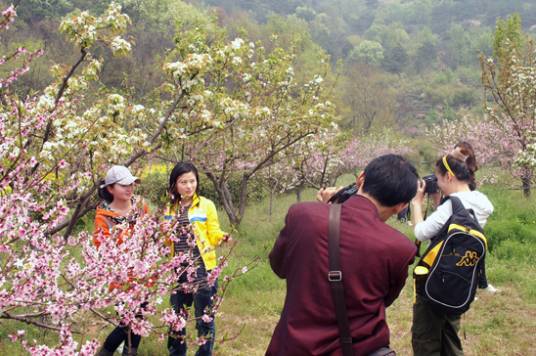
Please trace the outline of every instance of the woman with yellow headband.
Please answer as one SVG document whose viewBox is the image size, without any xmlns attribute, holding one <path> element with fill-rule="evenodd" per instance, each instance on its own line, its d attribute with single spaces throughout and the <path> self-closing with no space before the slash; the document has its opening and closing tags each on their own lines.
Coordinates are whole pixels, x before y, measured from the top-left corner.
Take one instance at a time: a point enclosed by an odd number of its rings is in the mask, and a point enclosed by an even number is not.
<svg viewBox="0 0 536 356">
<path fill-rule="evenodd" d="M 465 142 L 460 142 L 453 151 L 437 160 L 435 170 L 439 192 L 443 197 L 442 202 L 432 214 L 425 219 L 423 215 L 423 206 L 425 198 L 425 181 L 420 181 L 417 193 L 411 204 L 413 226 L 417 240 L 424 241 L 434 238 L 453 213 L 451 201 L 444 198 L 450 196 L 455 196 L 459 198 L 466 209 L 471 209 L 482 228 L 493 211 L 493 205 L 484 194 L 476 190 L 475 175 L 477 168 L 476 159 L 471 145 Z M 428 355 L 444 356 L 451 355 L 463 355 L 461 342 L 457 334 L 460 326 L 460 316 L 441 314 L 434 310 L 417 294 L 414 309 L 412 332 L 412 345 L 415 356 Z M 484 274 L 481 286 L 486 287 L 491 291 L 495 291 L 492 285 L 487 285 Z"/>
</svg>

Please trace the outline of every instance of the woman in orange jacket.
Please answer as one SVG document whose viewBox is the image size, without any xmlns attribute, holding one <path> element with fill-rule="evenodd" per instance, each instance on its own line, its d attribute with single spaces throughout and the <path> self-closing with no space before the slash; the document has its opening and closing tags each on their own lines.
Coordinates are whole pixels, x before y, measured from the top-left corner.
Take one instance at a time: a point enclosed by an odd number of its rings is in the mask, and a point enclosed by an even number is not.
<svg viewBox="0 0 536 356">
<path fill-rule="evenodd" d="M 118 224 L 128 223 L 132 226 L 140 216 L 148 212 L 147 206 L 141 199 L 134 196 L 134 188 L 139 179 L 131 174 L 127 167 L 115 165 L 108 170 L 106 177 L 101 183 L 99 187 L 99 196 L 102 200 L 97 208 L 95 217 L 93 241 L 96 247 L 100 246 L 103 239 L 107 238 L 111 235 L 111 231 L 114 226 Z M 141 340 L 141 336 L 130 333 L 130 337 L 128 329 L 123 326 L 117 326 L 108 336 L 105 341 L 103 346 L 97 356 L 111 356 L 121 343 L 126 342 L 123 351 L 123 355 L 136 355 Z M 122 244 L 125 233 L 121 233 L 117 239 L 118 244 Z M 127 344 L 129 337 L 131 342 L 130 348 Z M 111 285 L 110 288 L 119 287 Z"/>
</svg>

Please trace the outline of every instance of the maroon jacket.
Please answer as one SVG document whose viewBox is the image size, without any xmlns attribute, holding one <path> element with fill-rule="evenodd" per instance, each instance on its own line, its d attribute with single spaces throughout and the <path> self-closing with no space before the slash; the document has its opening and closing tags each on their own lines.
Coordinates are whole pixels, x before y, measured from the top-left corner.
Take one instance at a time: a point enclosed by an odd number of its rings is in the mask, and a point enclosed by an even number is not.
<svg viewBox="0 0 536 356">
<path fill-rule="evenodd" d="M 294 204 L 288 211 L 285 224 L 269 256 L 271 267 L 278 276 L 286 280 L 287 292 L 281 317 L 275 329 L 266 355 L 298 356 L 303 355 L 342 355 L 334 305 L 327 276 L 328 270 L 328 220 L 329 204 L 315 202 Z M 347 200 L 342 206 L 340 243 L 341 249 L 341 262 L 346 303 L 352 336 L 356 355 L 366 355 L 389 344 L 389 331 L 385 318 L 385 310 L 398 296 L 405 283 L 408 269 L 416 254 L 416 247 L 406 236 L 381 221 L 375 205 L 364 196 L 355 196 Z"/>
</svg>

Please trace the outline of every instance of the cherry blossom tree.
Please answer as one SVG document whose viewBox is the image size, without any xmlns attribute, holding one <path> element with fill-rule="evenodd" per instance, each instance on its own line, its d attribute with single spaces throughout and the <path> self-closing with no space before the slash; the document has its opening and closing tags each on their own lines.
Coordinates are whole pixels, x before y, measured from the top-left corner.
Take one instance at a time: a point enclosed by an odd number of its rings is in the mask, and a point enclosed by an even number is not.
<svg viewBox="0 0 536 356">
<path fill-rule="evenodd" d="M 333 124 L 303 140 L 285 153 L 284 158 L 278 159 L 274 165 L 262 175 L 268 186 L 275 192 L 296 191 L 298 200 L 300 200 L 300 191 L 307 187 L 317 189 L 328 186 L 334 186 L 338 177 L 346 173 L 356 174 L 367 165 L 369 161 L 382 154 L 393 153 L 404 155 L 411 153 L 412 149 L 408 145 L 408 140 L 403 139 L 390 130 L 373 133 L 359 135 L 355 133 L 351 134 L 342 132 L 337 125 Z"/>
<path fill-rule="evenodd" d="M 160 307 L 162 297 L 173 293 L 180 274 L 186 274 L 189 281 L 195 272 L 195 261 L 188 254 L 170 258 L 169 241 L 177 241 L 177 233 L 190 234 L 191 230 L 164 223 L 150 214 L 138 219 L 135 225 L 126 222 L 115 227 L 109 237 L 97 236 L 102 242 L 99 248 L 94 247 L 88 232 L 73 233 L 76 222 L 94 206 L 97 175 L 108 162 L 120 162 L 129 165 L 164 145 L 162 132 L 176 120 L 175 110 L 184 110 L 190 93 L 188 84 L 180 82 L 165 83 L 168 96 L 155 108 L 146 108 L 100 85 L 97 77 L 103 62 L 92 56 L 92 48 L 97 43 L 107 46 L 113 53 L 122 54 L 130 50 L 130 44 L 120 36 L 130 21 L 113 2 L 102 15 L 95 17 L 86 12 L 77 12 L 66 17 L 59 28 L 80 50 L 80 58 L 71 66 L 58 65 L 51 68 L 57 79 L 41 92 L 21 98 L 12 90 L 20 76 L 28 71 L 32 60 L 43 53 L 40 49 L 34 53 L 22 48 L 0 59 L 0 65 L 13 66 L 5 78 L 0 78 L 0 320 L 12 320 L 59 332 L 59 345 L 42 345 L 27 341 L 23 329 L 9 337 L 18 342 L 32 355 L 93 355 L 99 346 L 96 340 L 77 340 L 87 321 L 104 325 L 123 325 L 138 335 L 181 330 L 186 324 L 186 316 Z M 7 30 L 16 16 L 15 8 L 9 7 L 1 13 L 0 30 Z M 209 276 L 209 283 L 215 283 L 227 260 L 225 256 Z M 202 318 L 212 318 L 221 303 L 221 294 Z M 238 272 L 224 279 L 223 292 L 226 285 Z M 195 81 L 199 72 L 192 72 L 189 81 Z M 99 96 L 89 96 L 90 89 L 100 92 Z M 23 64 L 14 63 L 14 58 Z"/>
<path fill-rule="evenodd" d="M 504 134 L 504 128 L 497 125 L 494 122 L 468 114 L 463 116 L 460 120 L 453 121 L 445 120 L 430 128 L 426 134 L 435 144 L 439 155 L 450 151 L 458 141 L 467 141 L 474 147 L 478 162 L 481 165 L 497 165 L 504 169 L 515 170 L 514 161 L 517 151 L 517 143 L 513 137 Z"/>
</svg>

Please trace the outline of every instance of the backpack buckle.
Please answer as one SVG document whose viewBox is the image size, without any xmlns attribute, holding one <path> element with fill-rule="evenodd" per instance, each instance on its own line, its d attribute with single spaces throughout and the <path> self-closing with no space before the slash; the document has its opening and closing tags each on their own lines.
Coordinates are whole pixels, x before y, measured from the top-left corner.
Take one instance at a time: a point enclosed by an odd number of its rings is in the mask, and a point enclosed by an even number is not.
<svg viewBox="0 0 536 356">
<path fill-rule="evenodd" d="M 328 274 L 328 281 L 331 282 L 338 282 L 342 281 L 342 272 L 339 270 L 335 271 L 329 271 Z"/>
</svg>

